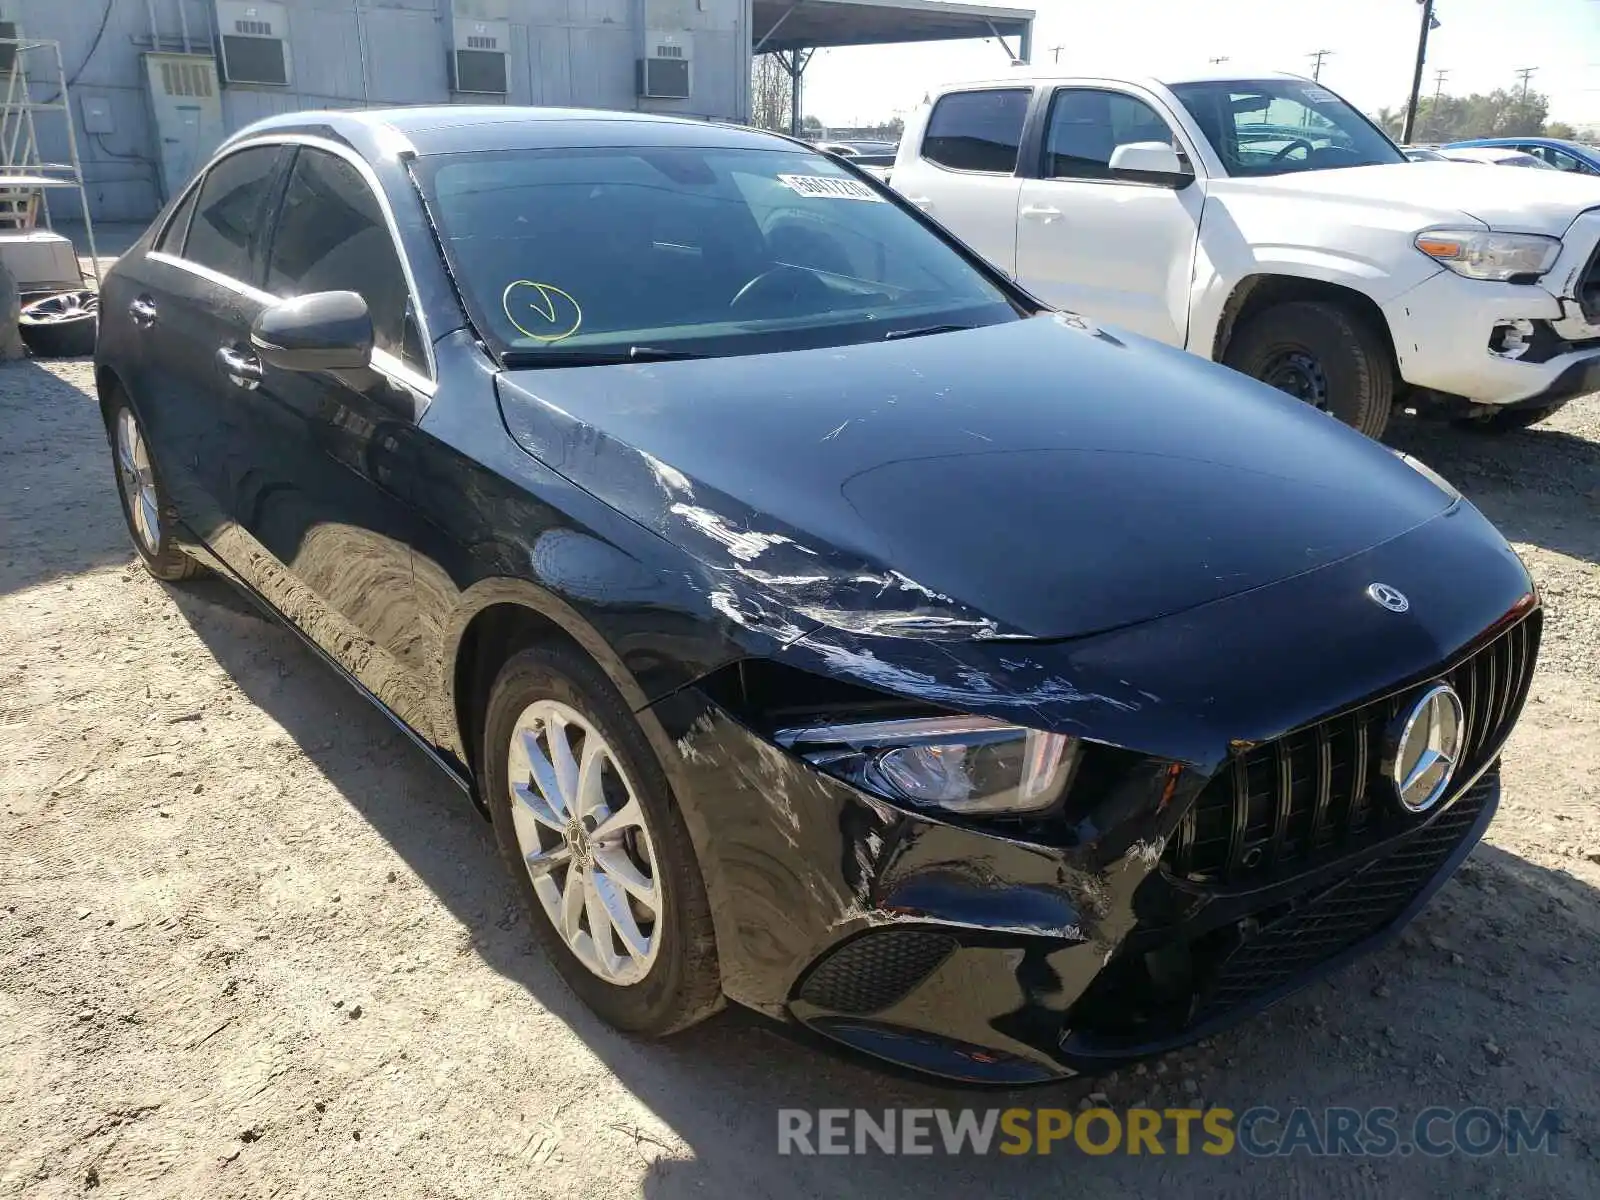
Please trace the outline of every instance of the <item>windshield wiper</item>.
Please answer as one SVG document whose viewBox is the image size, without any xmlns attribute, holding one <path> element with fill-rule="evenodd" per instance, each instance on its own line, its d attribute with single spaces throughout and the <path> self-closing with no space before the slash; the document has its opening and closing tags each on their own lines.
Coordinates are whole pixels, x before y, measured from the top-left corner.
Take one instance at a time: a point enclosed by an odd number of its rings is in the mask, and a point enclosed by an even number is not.
<svg viewBox="0 0 1600 1200">
<path fill-rule="evenodd" d="M 704 359 L 711 356 L 692 352 L 642 346 L 632 346 L 625 351 L 587 350 L 534 350 L 516 349 L 503 352 L 500 357 L 503 366 L 508 369 L 613 365 Z"/>
<path fill-rule="evenodd" d="M 882 341 L 888 341 L 952 332 L 964 331 L 975 327 L 958 324 L 942 324 L 937 325 L 901 330 L 890 331 L 883 336 Z"/>
</svg>

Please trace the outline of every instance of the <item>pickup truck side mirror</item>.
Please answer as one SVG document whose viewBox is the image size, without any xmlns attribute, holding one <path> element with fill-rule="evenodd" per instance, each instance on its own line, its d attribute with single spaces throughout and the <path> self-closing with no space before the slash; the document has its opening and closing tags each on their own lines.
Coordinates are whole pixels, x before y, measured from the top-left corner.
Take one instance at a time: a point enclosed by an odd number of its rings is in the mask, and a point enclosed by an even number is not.
<svg viewBox="0 0 1600 1200">
<path fill-rule="evenodd" d="M 1165 142 L 1151 141 L 1122 144 L 1116 147 L 1109 160 L 1109 172 L 1114 179 L 1146 183 L 1177 189 L 1187 187 L 1195 178 L 1192 167 L 1182 160 L 1171 144 Z"/>
</svg>

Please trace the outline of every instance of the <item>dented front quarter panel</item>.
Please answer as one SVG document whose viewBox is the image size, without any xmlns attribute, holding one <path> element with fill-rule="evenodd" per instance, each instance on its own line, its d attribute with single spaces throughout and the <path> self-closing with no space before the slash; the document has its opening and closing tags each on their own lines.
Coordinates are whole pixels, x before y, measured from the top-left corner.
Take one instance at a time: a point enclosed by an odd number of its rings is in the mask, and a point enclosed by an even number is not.
<svg viewBox="0 0 1600 1200">
<path fill-rule="evenodd" d="M 877 1019 L 1005 1050 L 1063 1070 L 1050 1053 L 1065 1013 L 1133 925 L 1133 892 L 1153 868 L 1181 809 L 1203 780 L 1194 772 L 1169 791 L 1165 767 L 1151 762 L 1131 771 L 1059 845 L 1034 844 L 899 809 L 821 774 L 749 730 L 691 687 L 657 703 L 650 711 L 675 744 L 674 783 L 691 801 L 683 806 L 711 897 L 725 991 L 731 998 L 775 1016 L 815 1014 L 792 995 L 806 968 L 823 952 L 864 931 L 896 923 L 945 930 L 962 942 L 962 949 L 936 976 Z M 1032 1043 L 1018 1029 L 1035 1031 Z"/>
</svg>

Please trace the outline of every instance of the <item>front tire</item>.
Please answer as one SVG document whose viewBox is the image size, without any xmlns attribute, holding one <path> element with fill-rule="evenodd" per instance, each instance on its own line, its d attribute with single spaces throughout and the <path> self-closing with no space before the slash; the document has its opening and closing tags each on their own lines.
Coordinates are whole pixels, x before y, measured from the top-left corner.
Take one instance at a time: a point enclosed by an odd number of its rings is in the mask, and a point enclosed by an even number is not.
<svg viewBox="0 0 1600 1200">
<path fill-rule="evenodd" d="M 481 789 L 490 811 L 499 848 L 525 902 L 536 937 L 566 982 L 601 1017 L 623 1032 L 662 1037 L 703 1020 L 723 1005 L 709 905 L 689 836 L 663 773 L 634 716 L 600 670 L 576 651 L 549 645 L 522 650 L 505 664 L 491 689 L 484 725 Z"/>
<path fill-rule="evenodd" d="M 1294 301 L 1269 308 L 1249 320 L 1230 342 L 1223 360 L 1226 364 L 1328 413 L 1373 439 L 1382 438 L 1393 408 L 1395 387 L 1394 372 L 1386 344 L 1365 320 L 1338 304 L 1316 301 Z"/>
<path fill-rule="evenodd" d="M 119 497 L 130 537 L 146 570 L 157 579 L 170 582 L 186 581 L 206 573 L 203 565 L 178 548 L 171 536 L 170 503 L 151 458 L 141 425 L 124 395 L 118 394 L 109 407 L 107 429 L 113 455 Z"/>
</svg>

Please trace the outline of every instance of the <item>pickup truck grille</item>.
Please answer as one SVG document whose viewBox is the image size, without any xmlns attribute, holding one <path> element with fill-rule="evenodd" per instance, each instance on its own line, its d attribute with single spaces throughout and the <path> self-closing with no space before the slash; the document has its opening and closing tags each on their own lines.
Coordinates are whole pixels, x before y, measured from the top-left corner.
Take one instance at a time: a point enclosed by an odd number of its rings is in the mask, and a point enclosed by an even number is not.
<svg viewBox="0 0 1600 1200">
<path fill-rule="evenodd" d="M 1197 883 L 1229 887 L 1270 881 L 1299 873 L 1318 862 L 1351 853 L 1400 833 L 1414 823 L 1384 801 L 1389 783 L 1380 770 L 1385 734 L 1401 707 L 1418 689 L 1410 689 L 1290 733 L 1235 759 L 1207 784 L 1168 843 L 1162 864 L 1170 873 Z M 1458 692 L 1466 714 L 1465 757 L 1456 774 L 1466 780 L 1493 757 L 1516 721 L 1526 697 L 1539 642 L 1541 614 L 1537 610 L 1440 676 Z"/>
<path fill-rule="evenodd" d="M 1598 245 L 1579 281 L 1576 291 L 1576 295 L 1584 320 L 1593 325 L 1600 325 L 1600 245 Z"/>
</svg>

